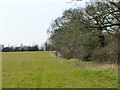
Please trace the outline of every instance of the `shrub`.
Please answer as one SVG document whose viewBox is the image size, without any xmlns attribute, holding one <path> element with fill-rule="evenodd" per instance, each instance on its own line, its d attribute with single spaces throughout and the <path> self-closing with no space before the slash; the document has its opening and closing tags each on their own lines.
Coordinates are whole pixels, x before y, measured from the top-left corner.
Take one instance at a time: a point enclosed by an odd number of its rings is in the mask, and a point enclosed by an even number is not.
<svg viewBox="0 0 120 90">
<path fill-rule="evenodd" d="M 92 60 L 98 63 L 103 63 L 116 64 L 118 63 L 118 44 L 117 40 L 115 40 L 113 41 L 106 46 L 102 48 L 98 48 L 93 52 L 92 56 Z"/>
</svg>

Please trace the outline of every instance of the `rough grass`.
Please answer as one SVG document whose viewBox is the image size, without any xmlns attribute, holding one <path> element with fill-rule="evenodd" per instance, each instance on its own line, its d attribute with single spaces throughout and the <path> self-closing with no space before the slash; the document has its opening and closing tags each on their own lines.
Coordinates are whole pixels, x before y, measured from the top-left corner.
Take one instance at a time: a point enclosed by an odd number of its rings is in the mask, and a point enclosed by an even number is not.
<svg viewBox="0 0 120 90">
<path fill-rule="evenodd" d="M 53 56 L 52 58 L 50 52 L 46 52 L 40 51 L 42 52 L 13 52 L 3 53 L 3 60 L 2 65 L 3 63 L 2 78 L 2 88 L 116 88 L 118 87 L 117 82 L 118 77 L 117 73 L 118 71 L 117 67 L 109 67 L 101 68 L 104 66 L 99 66 L 90 62 L 80 62 L 81 67 L 75 67 L 75 64 L 78 62 L 75 60 L 67 60 L 59 58 L 55 59 Z"/>
</svg>

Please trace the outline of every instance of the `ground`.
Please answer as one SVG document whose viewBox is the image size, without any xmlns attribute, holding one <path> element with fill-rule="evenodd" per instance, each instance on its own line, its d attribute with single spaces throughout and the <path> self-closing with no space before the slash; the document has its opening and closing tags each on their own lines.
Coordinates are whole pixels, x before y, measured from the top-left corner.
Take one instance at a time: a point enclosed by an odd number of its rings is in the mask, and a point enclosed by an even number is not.
<svg viewBox="0 0 120 90">
<path fill-rule="evenodd" d="M 77 60 L 66 60 L 62 58 L 54 58 L 53 54 L 51 57 L 51 52 L 43 51 L 39 51 L 37 52 L 7 52 L 3 53 L 2 58 L 3 58 L 2 65 L 2 88 L 116 88 L 118 87 L 117 82 L 118 77 L 117 73 L 118 71 L 117 66 L 113 65 L 100 65 L 94 64 L 91 62 L 80 62 L 80 66 L 76 68 Z"/>
</svg>

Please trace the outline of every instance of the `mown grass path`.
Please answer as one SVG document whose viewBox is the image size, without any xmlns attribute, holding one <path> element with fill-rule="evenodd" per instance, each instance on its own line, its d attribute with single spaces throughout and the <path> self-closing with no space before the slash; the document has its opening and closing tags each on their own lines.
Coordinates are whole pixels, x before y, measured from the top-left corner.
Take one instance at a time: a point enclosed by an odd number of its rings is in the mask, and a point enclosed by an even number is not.
<svg viewBox="0 0 120 90">
<path fill-rule="evenodd" d="M 117 71 L 118 71 L 117 68 L 112 69 L 95 69 L 83 67 L 76 67 L 74 66 L 76 62 L 77 61 L 69 61 L 62 59 L 56 59 L 52 57 L 51 58 L 50 52 L 46 52 L 40 51 L 42 52 L 13 52 L 3 53 L 2 66 L 3 66 L 2 73 L 2 88 L 105 88 L 103 87 L 112 88 L 117 88 L 117 78 L 118 80 Z M 91 63 L 84 63 L 84 62 L 80 64 L 82 65 L 89 64 Z"/>
</svg>

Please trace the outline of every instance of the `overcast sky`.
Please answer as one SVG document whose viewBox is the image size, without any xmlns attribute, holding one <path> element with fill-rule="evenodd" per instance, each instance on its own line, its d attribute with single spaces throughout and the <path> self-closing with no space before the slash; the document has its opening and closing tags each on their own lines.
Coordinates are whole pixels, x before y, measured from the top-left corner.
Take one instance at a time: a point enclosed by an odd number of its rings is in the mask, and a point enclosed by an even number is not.
<svg viewBox="0 0 120 90">
<path fill-rule="evenodd" d="M 72 7 L 75 7 L 75 3 L 71 4 L 66 2 L 69 0 L 66 0 L 30 0 L 0 0 L 0 44 L 4 44 L 5 46 L 12 45 L 17 45 L 17 46 L 21 44 L 28 45 L 38 44 L 41 45 L 46 41 L 48 37 L 47 33 L 47 29 L 48 29 L 52 20 L 60 16 L 61 16 L 63 11 Z M 83 6 L 84 3 L 81 3 L 80 6 Z"/>
</svg>

